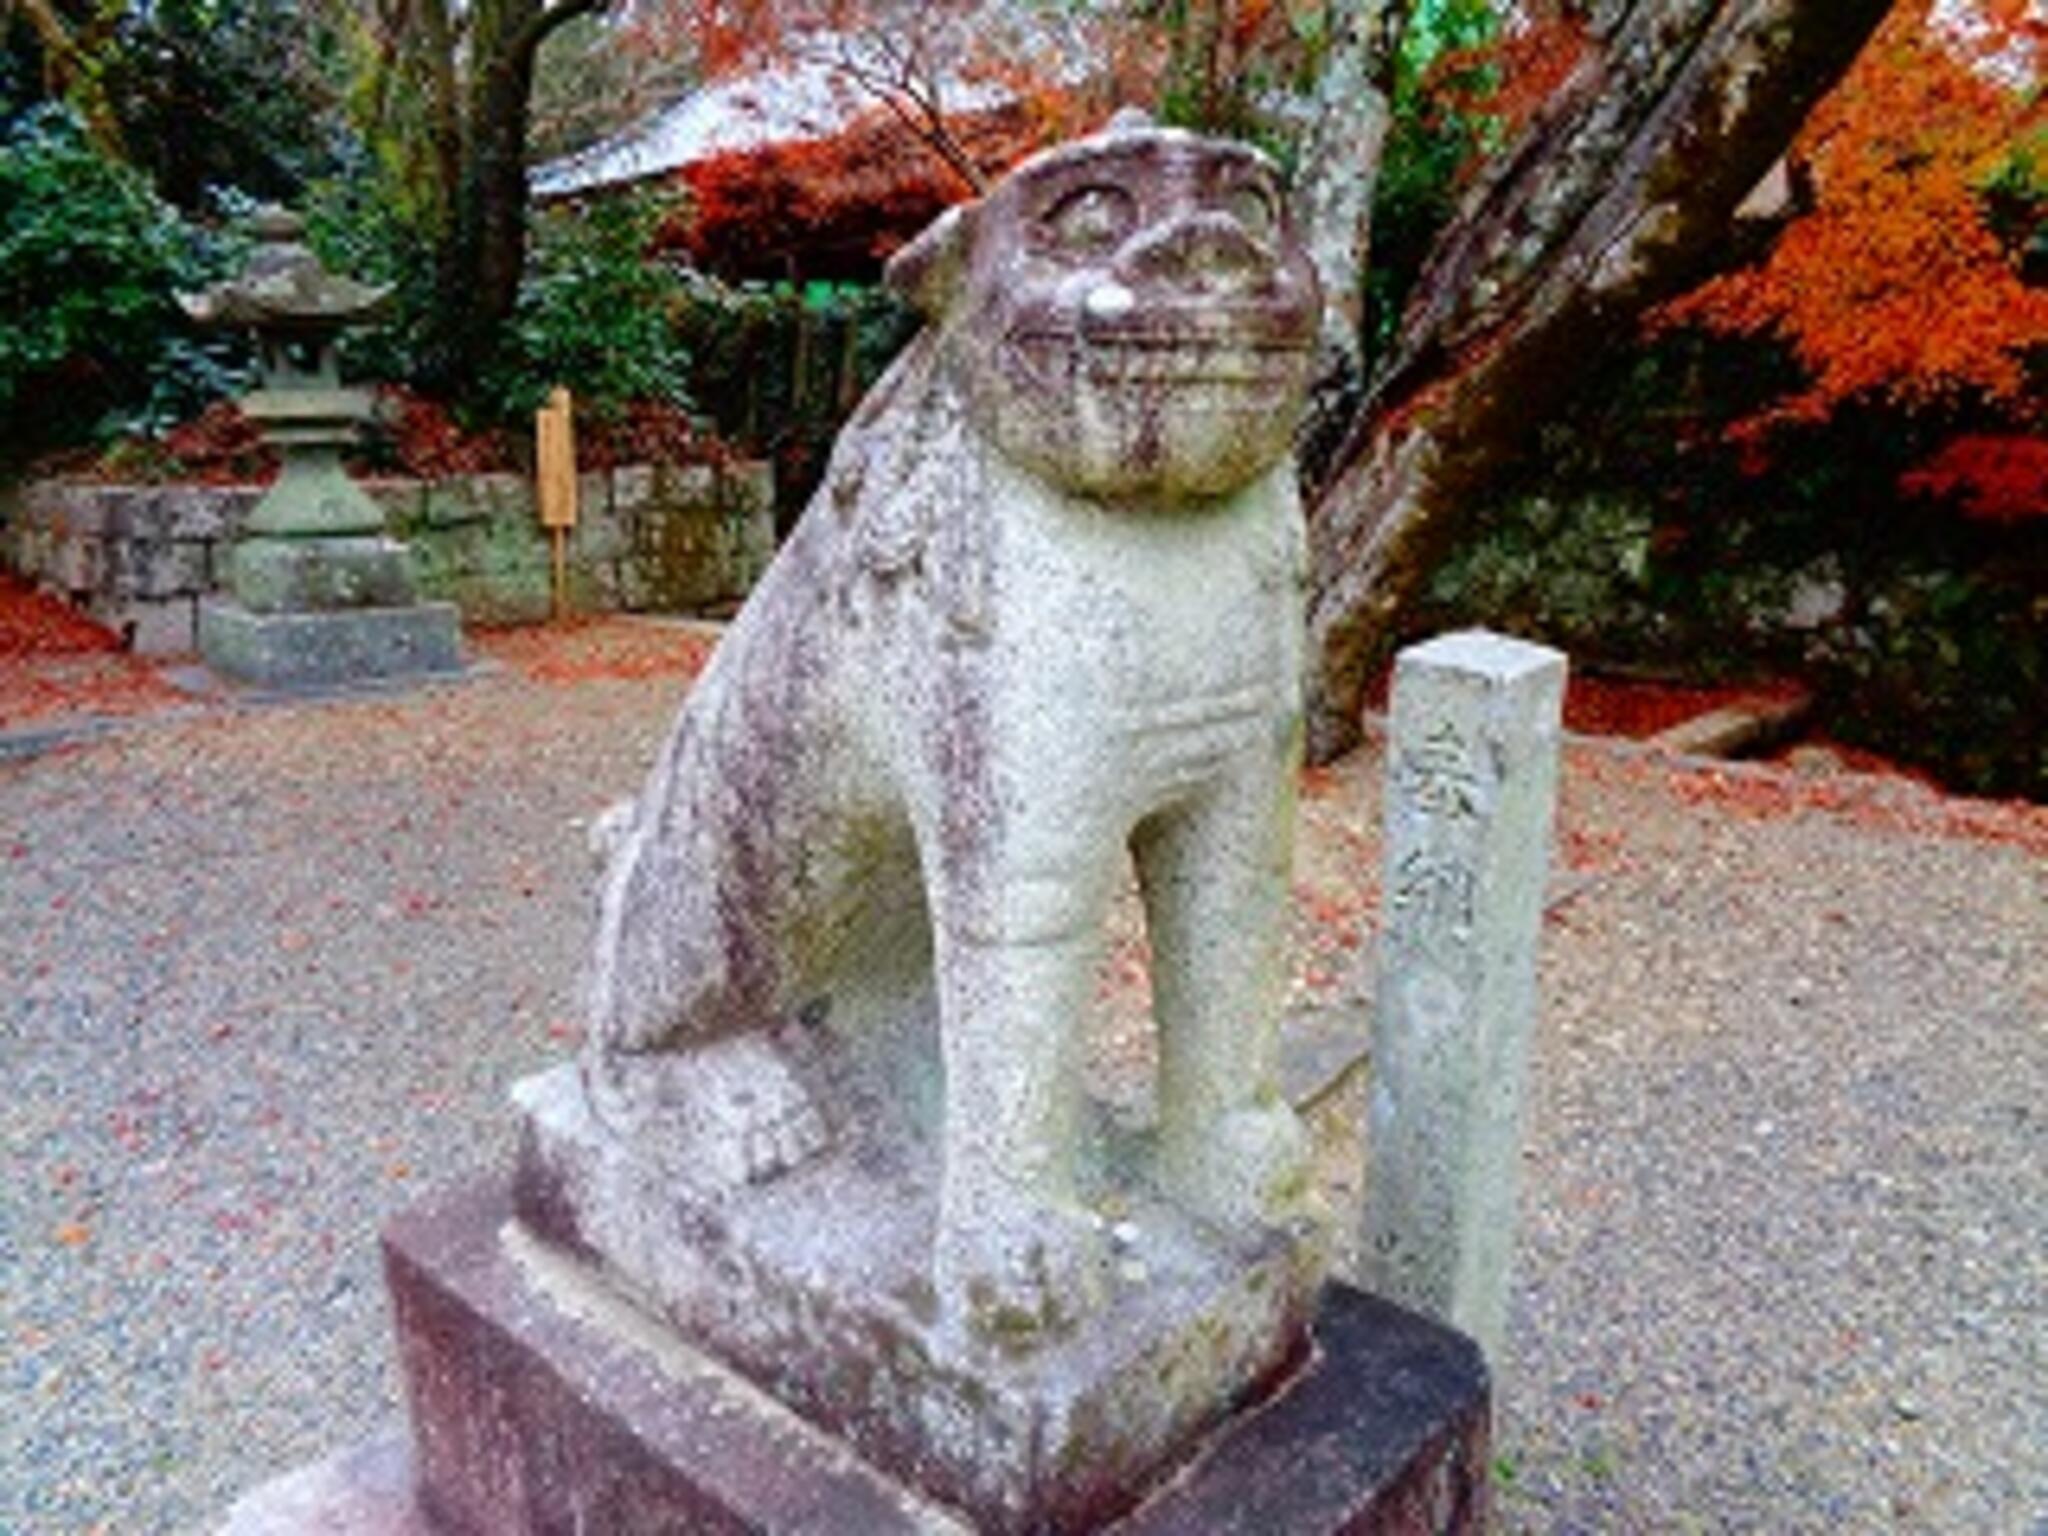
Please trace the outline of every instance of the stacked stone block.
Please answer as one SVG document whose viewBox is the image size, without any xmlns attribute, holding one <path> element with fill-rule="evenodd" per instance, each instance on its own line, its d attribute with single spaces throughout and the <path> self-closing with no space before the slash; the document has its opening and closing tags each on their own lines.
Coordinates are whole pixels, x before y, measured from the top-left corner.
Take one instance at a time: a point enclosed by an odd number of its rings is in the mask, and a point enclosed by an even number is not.
<svg viewBox="0 0 2048 1536">
<path fill-rule="evenodd" d="M 0 516 L 0 563 L 121 632 L 145 655 L 194 651 L 199 600 L 224 587 L 228 547 L 262 494 L 262 486 L 122 485 L 45 481 L 24 486 Z M 738 604 L 773 554 L 772 485 L 766 463 L 745 460 L 729 466 L 627 466 L 580 477 L 581 521 L 569 540 L 570 603 L 574 612 L 715 612 Z M 456 602 L 467 624 L 513 624 L 545 620 L 550 610 L 548 541 L 535 512 L 531 481 L 508 473 L 433 480 L 375 480 L 363 486 L 386 513 L 391 533 L 410 545 L 422 598 Z"/>
</svg>

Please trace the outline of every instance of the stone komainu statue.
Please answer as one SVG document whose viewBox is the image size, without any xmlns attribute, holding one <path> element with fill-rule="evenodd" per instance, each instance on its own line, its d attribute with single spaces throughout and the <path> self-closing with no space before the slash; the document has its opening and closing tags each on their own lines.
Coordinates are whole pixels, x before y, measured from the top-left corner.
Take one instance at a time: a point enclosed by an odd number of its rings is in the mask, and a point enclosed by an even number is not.
<svg viewBox="0 0 2048 1536">
<path fill-rule="evenodd" d="M 1304 1191 L 1304 1134 L 1276 1092 L 1274 1058 L 1296 768 L 1303 531 L 1289 451 L 1310 362 L 1318 299 L 1269 162 L 1247 148 L 1121 119 L 1101 134 L 1030 159 L 979 202 L 951 210 L 891 262 L 887 276 L 931 321 L 845 428 L 818 494 L 693 690 L 636 806 L 613 822 L 595 955 L 585 1091 L 611 1134 L 652 1139 L 699 1186 L 759 1187 L 859 1140 L 871 1159 L 923 1165 L 938 1184 L 933 1269 L 939 1300 L 983 1329 L 1028 1335 L 1085 1313 L 1106 1284 L 1102 1233 L 1079 1189 L 1081 1043 L 1108 905 L 1131 850 L 1148 918 L 1161 1057 L 1158 1134 L 1132 1174 L 1202 1219 L 1238 1226 L 1278 1219 Z"/>
</svg>

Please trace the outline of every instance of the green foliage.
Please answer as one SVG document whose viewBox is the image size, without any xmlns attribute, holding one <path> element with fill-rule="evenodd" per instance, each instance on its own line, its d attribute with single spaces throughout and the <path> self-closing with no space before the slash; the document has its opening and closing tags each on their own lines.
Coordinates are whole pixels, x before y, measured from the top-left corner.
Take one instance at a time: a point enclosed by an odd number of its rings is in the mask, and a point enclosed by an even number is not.
<svg viewBox="0 0 2048 1536">
<path fill-rule="evenodd" d="M 648 255 L 656 230 L 674 207 L 661 198 L 617 196 L 583 206 L 546 209 L 537 216 L 528 269 L 508 332 L 502 339 L 487 379 L 486 398 L 505 416 L 523 415 L 543 402 L 550 387 L 565 383 L 585 406 L 600 416 L 617 415 L 629 401 L 654 401 L 685 408 L 690 403 L 689 356 L 676 325 L 687 291 L 678 272 Z"/>
<path fill-rule="evenodd" d="M 1703 681 L 1759 674 L 1800 676 L 1816 688 L 1828 733 L 1930 769 L 1960 790 L 2048 798 L 2048 561 L 2048 518 L 1998 526 L 1899 503 L 1898 478 L 1955 428 L 1953 422 L 1909 418 L 1877 406 L 1843 410 L 1828 422 L 1781 433 L 1763 458 L 1752 444 L 1728 442 L 1722 429 L 1798 374 L 1790 356 L 1775 346 L 1672 334 L 1600 369 L 1534 436 L 1523 468 L 1438 569 L 1414 622 L 1416 632 L 1477 623 L 1561 644 L 1582 660 L 1646 665 Z"/>
<path fill-rule="evenodd" d="M 1488 116 L 1465 105 L 1483 95 L 1492 84 L 1491 67 L 1479 52 L 1498 35 L 1499 21 L 1489 0 L 1424 0 L 1404 35 L 1397 64 L 1391 123 L 1374 194 L 1371 262 L 1365 277 L 1364 344 L 1368 361 L 1383 355 L 1394 339 L 1403 306 L 1436 236 L 1453 215 L 1467 172 L 1495 142 L 1496 126 Z"/>
<path fill-rule="evenodd" d="M 224 271 L 233 254 L 225 243 L 198 232 L 155 196 L 138 172 L 104 158 L 89 142 L 75 113 L 48 105 L 21 115 L 0 138 L 0 409 L 15 427 L 3 451 L 19 457 L 82 437 L 170 421 L 234 386 L 242 360 L 233 344 L 194 336 L 175 304 L 176 291 L 201 287 Z"/>
<path fill-rule="evenodd" d="M 285 0 L 153 0 L 147 4 L 56 0 L 50 10 L 70 34 L 70 45 L 55 60 L 46 53 L 47 36 L 0 5 L 0 119 L 36 106 L 54 86 L 100 130 L 95 139 L 146 175 L 158 194 L 188 212 L 200 212 L 216 189 L 230 187 L 263 199 L 288 200 L 327 164 L 336 143 L 335 93 L 328 80 L 337 70 L 337 46 L 323 9 Z"/>
<path fill-rule="evenodd" d="M 2037 550 L 2030 584 L 1996 568 L 1958 569 L 1952 564 L 1905 563 L 1868 595 L 1853 621 L 1818 634 L 1811 658 L 1827 687 L 1832 729 L 1842 737 L 1904 761 L 1928 763 L 1956 787 L 1977 793 L 2019 795 L 2048 802 L 2048 602 L 2038 584 L 2048 565 Z"/>
<path fill-rule="evenodd" d="M 153 0 L 149 5 L 125 7 L 104 80 L 131 155 L 165 198 L 196 212 L 210 188 L 228 186 L 264 200 L 293 201 L 307 180 L 329 166 L 340 136 L 329 77 L 337 47 L 318 10 L 289 0 Z"/>
<path fill-rule="evenodd" d="M 1511 500 L 1489 519 L 1485 534 L 1455 551 L 1433 574 L 1426 600 L 1447 611 L 1484 615 L 1486 624 L 1509 632 L 1543 634 L 1556 644 L 1577 652 L 1607 648 L 1619 633 L 1646 647 L 1654 644 L 1665 621 L 1649 566 L 1653 519 L 1647 508 L 1625 497 L 1606 495 L 1565 502 L 1540 494 Z"/>
<path fill-rule="evenodd" d="M 2048 125 L 2039 126 L 2021 138 L 1980 187 L 1988 223 L 2003 244 L 2018 260 L 2024 280 L 2033 285 L 2048 283 Z"/>
<path fill-rule="evenodd" d="M 516 310 L 463 414 L 475 424 L 503 423 L 520 426 L 557 383 L 573 389 L 581 409 L 615 419 L 630 401 L 657 402 L 687 408 L 692 398 L 690 353 L 681 327 L 690 290 L 677 271 L 648 254 L 655 231 L 674 213 L 673 200 L 649 195 L 609 197 L 585 206 L 547 208 L 534 214 L 531 248 Z M 436 302 L 435 248 L 388 172 L 365 154 L 349 158 L 343 173 L 314 184 L 307 199 L 309 242 L 330 267 L 395 289 L 390 316 L 381 326 L 344 339 L 343 364 L 350 377 L 417 383 L 427 373 L 431 310 Z"/>
<path fill-rule="evenodd" d="M 877 285 L 835 283 L 730 285 L 701 279 L 693 284 L 680 321 L 691 354 L 696 395 L 714 414 L 719 435 L 751 452 L 766 453 L 776 461 L 779 512 L 785 525 L 809 496 L 843 419 L 918 329 L 918 317 L 892 294 Z"/>
<path fill-rule="evenodd" d="M 434 292 L 434 249 L 397 193 L 397 185 L 364 147 L 356 143 L 339 156 L 336 171 L 309 184 L 302 200 L 309 246 L 327 267 L 362 281 L 387 285 L 394 291 L 387 319 L 376 327 L 344 336 L 341 344 L 343 374 L 352 379 L 403 382 L 419 377 Z"/>
</svg>

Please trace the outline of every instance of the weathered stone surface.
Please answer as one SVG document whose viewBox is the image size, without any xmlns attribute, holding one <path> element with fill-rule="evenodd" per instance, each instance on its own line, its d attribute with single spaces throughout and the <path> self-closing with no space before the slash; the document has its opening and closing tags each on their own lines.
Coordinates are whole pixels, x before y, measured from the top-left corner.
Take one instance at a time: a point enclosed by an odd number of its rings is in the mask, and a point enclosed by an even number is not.
<svg viewBox="0 0 2048 1536">
<path fill-rule="evenodd" d="M 424 527 L 448 527 L 513 519 L 524 524 L 537 524 L 531 484 L 525 478 L 508 474 L 476 474 L 427 482 L 419 511 Z"/>
<path fill-rule="evenodd" d="M 231 1507 L 216 1536 L 448 1536 L 436 1530 L 417 1502 L 410 1439 L 402 1428 L 350 1447 L 251 1490 Z"/>
<path fill-rule="evenodd" d="M 797 1061 L 790 1042 L 811 1035 L 882 1084 L 898 1166 L 942 1169 L 932 1249 L 941 1313 L 1013 1339 L 1067 1330 L 1106 1301 L 1109 1244 L 1078 1186 L 1078 1040 L 1112 886 L 1128 844 L 1147 894 L 1162 1053 L 1159 1136 L 1119 1178 L 1231 1233 L 1295 1219 L 1304 1187 L 1302 1130 L 1276 1089 L 1273 1060 L 1295 767 L 1302 526 L 1287 454 L 1317 314 L 1313 280 L 1285 225 L 1273 170 L 1250 149 L 1134 126 L 1040 156 L 971 207 L 950 212 L 891 264 L 891 279 L 935 320 L 849 423 L 818 496 L 695 689 L 616 850 L 602 905 L 586 1070 L 599 1124 L 634 1148 L 760 1146 L 758 1160 L 693 1160 L 710 1184 L 760 1185 L 814 1158 L 845 1157 L 845 1104 Z M 921 1050 L 915 1021 L 935 1017 L 939 1044 Z M 624 1248 L 604 1257 L 647 1285 Z"/>
<path fill-rule="evenodd" d="M 413 603 L 415 592 L 406 546 L 381 534 L 300 539 L 247 537 L 234 544 L 229 561 L 229 586 L 239 604 L 259 614 L 310 610 L 403 607 Z"/>
<path fill-rule="evenodd" d="M 1339 1284 L 1326 1289 L 1313 1329 L 1315 1354 L 1281 1394 L 1230 1421 L 1189 1468 L 1105 1536 L 1478 1536 L 1488 1528 L 1490 1508 L 1490 1380 L 1485 1361 L 1472 1341 L 1421 1316 Z"/>
<path fill-rule="evenodd" d="M 460 671 L 459 611 L 450 603 L 422 603 L 400 608 L 364 608 L 260 614 L 223 599 L 203 601 L 199 615 L 200 652 L 209 667 L 225 676 L 260 687 L 284 689 L 335 685 L 352 681 Z"/>
<path fill-rule="evenodd" d="M 112 587 L 114 563 L 105 558 L 105 544 L 97 538 L 81 538 L 67 541 L 59 547 L 48 573 L 62 590 L 70 594 L 89 593 L 105 584 Z"/>
<path fill-rule="evenodd" d="M 255 329 L 269 347 L 286 353 L 286 341 L 325 340 L 346 325 L 371 321 L 388 307 L 390 287 L 364 284 L 325 269 L 304 242 L 305 220 L 289 210 L 271 204 L 257 211 L 247 223 L 256 242 L 243 271 L 198 293 L 178 295 L 181 305 L 196 323 L 207 326 Z M 265 358 L 266 371 L 279 371 L 300 364 L 299 350 L 292 350 L 286 363 Z"/>
<path fill-rule="evenodd" d="M 834 1158 L 810 1160 L 739 1198 L 703 1191 L 688 1164 L 724 1152 L 742 1163 L 728 1179 L 758 1166 L 759 1150 L 708 1126 L 702 1143 L 669 1145 L 658 1159 L 605 1133 L 594 1121 L 572 1067 L 520 1085 L 528 1135 L 518 1179 L 518 1211 L 528 1227 L 568 1251 L 610 1260 L 648 1307 L 775 1395 L 920 1490 L 968 1511 L 992 1531 L 1080 1528 L 1130 1501 L 1200 1433 L 1286 1366 L 1298 1348 L 1317 1278 L 1310 1255 L 1283 1235 L 1261 1229 L 1234 1239 L 1203 1229 L 1158 1197 L 1139 1197 L 1123 1208 L 1100 1316 L 1050 1341 L 981 1338 L 936 1309 L 928 1269 L 940 1199 L 936 1178 L 915 1179 L 888 1164 L 902 1155 L 872 1120 L 848 1117 Z M 1100 1168 L 1088 1170 L 1086 1185 L 1102 1189 Z"/>
<path fill-rule="evenodd" d="M 0 523 L 0 560 L 36 584 L 75 598 L 115 630 L 134 629 L 138 650 L 190 652 L 195 646 L 194 601 L 226 585 L 231 544 L 264 492 L 253 486 L 129 486 L 43 481 L 24 486 Z M 719 609 L 739 602 L 757 579 L 773 553 L 772 491 L 767 464 L 745 460 L 702 475 L 658 478 L 649 470 L 595 472 L 583 477 L 583 517 L 569 540 L 569 582 L 574 611 Z M 468 621 L 500 624 L 540 621 L 551 609 L 550 549 L 535 517 L 530 484 L 514 476 L 488 476 L 437 481 L 375 480 L 360 483 L 396 535 L 405 540 L 419 596 L 457 603 Z M 632 487 L 639 501 L 614 496 L 614 479 Z"/>
<path fill-rule="evenodd" d="M 415 1464 L 422 1504 L 445 1536 L 512 1536 L 579 1529 L 594 1532 L 934 1532 L 960 1528 L 942 1512 L 866 1466 L 839 1445 L 723 1366 L 688 1348 L 590 1278 L 510 1234 L 516 1260 L 505 1239 L 510 1211 L 502 1180 L 455 1190 L 399 1216 L 385 1231 L 386 1266 L 414 1430 Z"/>
<path fill-rule="evenodd" d="M 196 540 L 133 539 L 108 545 L 114 562 L 110 575 L 115 590 L 129 597 L 148 600 L 189 595 L 206 590 L 210 571 L 210 545 Z"/>
<path fill-rule="evenodd" d="M 237 505 L 236 499 L 218 497 L 210 487 L 170 485 L 157 488 L 152 503 L 153 520 L 158 534 L 166 539 L 204 541 L 227 537 L 246 517 L 246 509 L 257 497 L 253 487 L 247 493 L 247 500 Z"/>
<path fill-rule="evenodd" d="M 344 471 L 339 455 L 347 425 L 346 416 L 306 430 L 325 433 L 322 440 L 301 444 L 284 439 L 285 458 L 279 477 L 250 511 L 240 530 L 241 536 L 269 535 L 284 538 L 309 539 L 320 537 L 379 536 L 385 533 L 384 511 Z M 260 391 L 242 401 L 251 410 L 266 392 Z M 274 429 L 269 440 L 278 440 Z"/>
<path fill-rule="evenodd" d="M 1495 1356 L 1504 1324 L 1520 1162 L 1521 1105 L 1536 1004 L 1535 964 L 1555 802 L 1565 658 L 1546 648 L 1474 630 L 1445 636 L 1401 652 L 1394 676 L 1386 773 L 1382 932 L 1374 1012 L 1366 1199 L 1360 1277 L 1370 1289 L 1469 1332 Z"/>
<path fill-rule="evenodd" d="M 705 609 L 743 597 L 773 554 L 771 499 L 766 485 L 755 478 L 704 465 L 678 468 L 659 467 L 640 484 L 627 487 L 613 516 L 633 559 L 632 568 L 639 587 L 636 606 L 669 611 Z M 644 496 L 631 494 L 644 484 Z"/>
<path fill-rule="evenodd" d="M 198 649 L 198 609 L 201 599 L 191 596 L 179 596 L 129 605 L 116 630 L 129 650 L 141 656 L 190 655 Z"/>
<path fill-rule="evenodd" d="M 1646 745 L 1670 753 L 1724 757 L 1758 755 L 1798 734 L 1812 717 L 1815 702 L 1812 694 L 1801 692 L 1791 696 L 1740 700 L 1680 722 L 1650 737 Z"/>
<path fill-rule="evenodd" d="M 386 1262 L 412 1409 L 416 1482 L 442 1536 L 513 1536 L 578 1529 L 634 1536 L 647 1532 L 964 1532 L 973 1528 L 960 1512 L 920 1496 L 649 1318 L 591 1270 L 536 1244 L 514 1221 L 502 1181 L 482 1181 L 438 1194 L 397 1218 L 385 1231 Z M 1464 1536 L 1482 1529 L 1486 1494 L 1489 1392 L 1484 1364 L 1469 1341 L 1387 1304 L 1335 1286 L 1325 1293 L 1302 1367 L 1206 1441 L 1189 1447 L 1187 1465 L 1134 1509 L 1106 1524 L 1045 1521 L 1039 1531 L 1100 1529 L 1108 1536 L 1244 1533 L 1296 1536 Z M 340 1478 L 325 1507 L 389 1517 L 390 1451 L 367 1457 L 355 1486 Z M 308 1527 L 339 1536 L 370 1536 L 386 1526 L 345 1521 Z M 310 1477 L 280 1485 L 303 1515 Z M 259 1494 L 237 1507 L 244 1520 L 267 1503 Z"/>
</svg>

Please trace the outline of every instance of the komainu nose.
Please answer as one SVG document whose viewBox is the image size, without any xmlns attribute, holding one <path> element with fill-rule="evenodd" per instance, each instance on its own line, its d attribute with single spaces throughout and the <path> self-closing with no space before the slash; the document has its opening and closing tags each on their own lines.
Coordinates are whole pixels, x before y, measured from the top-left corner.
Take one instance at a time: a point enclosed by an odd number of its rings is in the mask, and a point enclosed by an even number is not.
<svg viewBox="0 0 2048 1536">
<path fill-rule="evenodd" d="M 1157 223 L 1137 234 L 1119 253 L 1116 264 L 1120 274 L 1133 278 L 1168 282 L 1186 291 L 1205 293 L 1238 293 L 1262 283 L 1273 270 L 1274 252 L 1246 230 L 1240 221 L 1226 212 L 1204 210 Z"/>
</svg>

